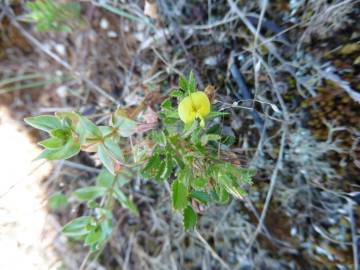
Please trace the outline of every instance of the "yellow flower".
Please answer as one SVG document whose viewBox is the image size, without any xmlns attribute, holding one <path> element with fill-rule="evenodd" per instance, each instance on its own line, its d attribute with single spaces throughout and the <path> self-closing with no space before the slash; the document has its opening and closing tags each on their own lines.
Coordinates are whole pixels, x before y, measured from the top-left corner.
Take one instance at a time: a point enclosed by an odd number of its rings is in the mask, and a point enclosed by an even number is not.
<svg viewBox="0 0 360 270">
<path fill-rule="evenodd" d="M 210 110 L 210 102 L 208 97 L 204 92 L 200 91 L 191 94 L 183 99 L 180 103 L 178 107 L 178 112 L 180 119 L 186 124 L 191 123 L 197 118 L 201 119 L 200 120 L 200 126 L 204 128 L 205 124 L 204 118 L 209 114 Z"/>
</svg>

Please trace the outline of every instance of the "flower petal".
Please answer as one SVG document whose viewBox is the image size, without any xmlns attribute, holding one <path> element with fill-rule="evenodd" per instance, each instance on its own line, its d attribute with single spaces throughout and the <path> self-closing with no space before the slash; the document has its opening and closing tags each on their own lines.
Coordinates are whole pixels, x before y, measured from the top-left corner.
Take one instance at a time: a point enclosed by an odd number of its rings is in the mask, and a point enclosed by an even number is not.
<svg viewBox="0 0 360 270">
<path fill-rule="evenodd" d="M 204 92 L 200 91 L 193 93 L 190 96 L 191 99 L 195 108 L 196 108 L 196 112 L 203 117 L 206 117 L 210 112 L 210 102 L 208 97 Z"/>
<path fill-rule="evenodd" d="M 188 97 L 185 97 L 180 103 L 178 107 L 178 113 L 181 120 L 185 123 L 190 123 L 194 121 L 196 116 L 196 112 L 194 110 L 193 104 L 191 99 L 189 95 Z"/>
</svg>

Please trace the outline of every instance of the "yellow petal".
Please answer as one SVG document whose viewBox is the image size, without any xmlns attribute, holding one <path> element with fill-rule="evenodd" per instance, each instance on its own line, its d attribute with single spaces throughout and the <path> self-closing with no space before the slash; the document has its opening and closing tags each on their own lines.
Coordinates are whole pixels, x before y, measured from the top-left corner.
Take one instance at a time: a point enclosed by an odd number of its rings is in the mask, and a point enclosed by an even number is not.
<svg viewBox="0 0 360 270">
<path fill-rule="evenodd" d="M 195 119 L 196 118 L 200 118 L 202 127 L 205 125 L 204 118 L 209 114 L 210 110 L 210 102 L 208 96 L 203 92 L 199 91 L 191 94 L 187 97 L 184 98 L 180 103 L 178 107 L 178 111 L 180 119 L 185 123 L 192 123 Z"/>
<path fill-rule="evenodd" d="M 191 94 L 190 97 L 193 103 L 194 108 L 195 106 L 196 113 L 202 116 L 202 117 L 206 117 L 210 112 L 210 102 L 208 96 L 203 92 L 199 91 Z"/>
<path fill-rule="evenodd" d="M 185 97 L 180 103 L 178 107 L 178 113 L 181 120 L 185 123 L 190 123 L 194 121 L 196 116 L 196 112 L 194 110 L 193 104 L 191 99 L 189 95 L 188 97 Z"/>
</svg>

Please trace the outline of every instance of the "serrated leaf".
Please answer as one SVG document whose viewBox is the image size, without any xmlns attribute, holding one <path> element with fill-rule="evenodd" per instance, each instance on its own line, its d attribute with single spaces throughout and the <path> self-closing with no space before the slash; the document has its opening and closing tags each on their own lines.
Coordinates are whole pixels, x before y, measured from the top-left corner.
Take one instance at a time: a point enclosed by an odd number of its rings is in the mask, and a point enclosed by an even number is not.
<svg viewBox="0 0 360 270">
<path fill-rule="evenodd" d="M 192 230 L 195 228 L 197 221 L 197 215 L 191 206 L 187 206 L 183 213 L 183 221 L 184 227 L 186 231 L 191 230 Z"/>
<path fill-rule="evenodd" d="M 146 165 L 141 172 L 142 176 L 146 179 L 152 178 L 157 176 L 158 175 L 161 163 L 160 157 L 159 154 L 155 153 L 148 161 Z"/>
<path fill-rule="evenodd" d="M 170 94 L 171 97 L 183 97 L 184 96 L 184 92 L 180 90 L 173 90 Z"/>
<path fill-rule="evenodd" d="M 49 149 L 45 149 L 36 159 L 36 160 L 44 158 L 50 160 L 59 160 L 68 159 L 76 155 L 80 152 L 80 144 L 77 140 L 73 138 L 69 138 L 67 142 L 64 145 L 64 146 L 58 149 L 51 150 Z"/>
<path fill-rule="evenodd" d="M 243 198 L 247 193 L 246 191 L 238 186 L 232 185 L 226 185 L 225 187 L 227 191 L 231 194 L 236 198 L 239 199 L 243 199 Z"/>
<path fill-rule="evenodd" d="M 165 169 L 165 162 L 163 161 L 161 161 L 160 165 L 157 169 L 157 173 L 155 177 L 155 179 L 157 182 L 161 182 L 162 178 L 161 177 Z"/>
<path fill-rule="evenodd" d="M 115 175 L 115 164 L 113 159 L 111 156 L 111 155 L 103 144 L 99 144 L 97 152 L 98 157 L 101 161 L 105 167 L 111 174 Z"/>
<path fill-rule="evenodd" d="M 170 176 L 173 170 L 173 163 L 171 154 L 167 153 L 166 156 L 165 160 L 163 162 L 164 166 L 163 167 L 163 171 L 162 169 L 161 174 L 160 178 L 164 180 L 168 179 Z"/>
<path fill-rule="evenodd" d="M 209 181 L 206 177 L 200 177 L 192 179 L 191 184 L 194 189 L 203 189 L 208 185 Z"/>
<path fill-rule="evenodd" d="M 186 186 L 187 186 L 191 183 L 192 179 L 192 171 L 188 168 L 190 167 L 185 166 L 185 167 L 177 172 L 177 180 L 184 184 Z"/>
<path fill-rule="evenodd" d="M 58 209 L 64 207 L 68 204 L 68 200 L 66 196 L 60 192 L 57 192 L 50 196 L 48 203 L 50 208 L 53 209 Z"/>
<path fill-rule="evenodd" d="M 39 115 L 41 116 L 29 117 L 24 119 L 25 122 L 31 126 L 38 129 L 45 131 L 45 132 L 49 132 L 53 129 L 62 128 L 62 126 L 60 120 L 56 117 L 52 115 Z"/>
<path fill-rule="evenodd" d="M 74 193 L 73 193 L 76 198 L 81 201 L 85 201 L 92 200 L 104 195 L 105 194 L 107 190 L 105 187 L 97 186 L 90 186 L 88 187 L 80 188 L 74 191 Z"/>
<path fill-rule="evenodd" d="M 226 204 L 229 200 L 229 195 L 225 187 L 221 185 L 215 188 L 216 195 L 218 197 L 215 197 L 215 198 L 218 202 L 222 204 Z"/>
<path fill-rule="evenodd" d="M 151 136 L 152 140 L 153 140 L 159 145 L 163 147 L 167 146 L 166 145 L 166 139 L 165 135 L 163 131 L 152 131 Z"/>
<path fill-rule="evenodd" d="M 66 224 L 62 229 L 63 234 L 70 237 L 77 237 L 82 236 L 88 234 L 89 231 L 88 226 L 91 222 L 92 221 L 92 217 L 90 216 L 84 216 L 75 219 Z"/>
<path fill-rule="evenodd" d="M 188 192 L 186 187 L 183 183 L 178 180 L 175 180 L 172 184 L 172 204 L 174 209 L 177 210 L 181 210 L 185 208 L 187 206 L 188 202 Z"/>
<path fill-rule="evenodd" d="M 171 110 L 173 109 L 172 106 L 171 102 L 169 98 L 165 99 L 161 104 L 161 108 L 167 110 Z"/>
<path fill-rule="evenodd" d="M 191 193 L 191 197 L 203 204 L 206 205 L 208 204 L 210 199 L 208 193 L 201 191 L 194 191 L 192 192 Z"/>
<path fill-rule="evenodd" d="M 65 142 L 64 140 L 59 138 L 53 137 L 39 142 L 38 144 L 42 146 L 47 149 L 57 149 L 63 147 Z"/>
</svg>

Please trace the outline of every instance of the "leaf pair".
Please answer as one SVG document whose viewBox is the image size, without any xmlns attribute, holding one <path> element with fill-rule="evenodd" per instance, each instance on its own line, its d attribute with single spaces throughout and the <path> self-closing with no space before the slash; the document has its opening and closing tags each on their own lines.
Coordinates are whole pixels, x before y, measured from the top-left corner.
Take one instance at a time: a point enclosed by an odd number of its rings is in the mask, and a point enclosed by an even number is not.
<svg viewBox="0 0 360 270">
<path fill-rule="evenodd" d="M 58 117 L 50 115 L 43 115 L 39 116 L 31 117 L 24 119 L 27 124 L 31 125 L 31 126 L 49 133 L 51 137 L 39 143 L 41 145 L 46 149 L 36 158 L 38 159 L 45 158 L 49 160 L 54 160 L 67 159 L 72 157 L 79 153 L 80 149 L 80 144 L 79 140 L 76 135 L 73 134 L 69 125 L 69 119 L 59 119 Z"/>
</svg>

